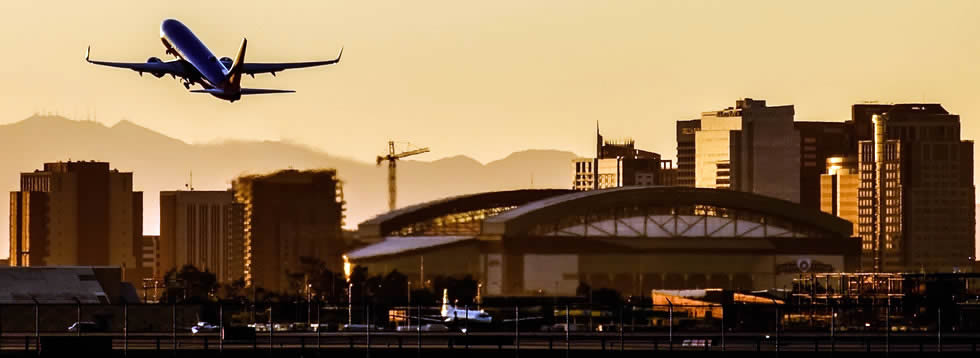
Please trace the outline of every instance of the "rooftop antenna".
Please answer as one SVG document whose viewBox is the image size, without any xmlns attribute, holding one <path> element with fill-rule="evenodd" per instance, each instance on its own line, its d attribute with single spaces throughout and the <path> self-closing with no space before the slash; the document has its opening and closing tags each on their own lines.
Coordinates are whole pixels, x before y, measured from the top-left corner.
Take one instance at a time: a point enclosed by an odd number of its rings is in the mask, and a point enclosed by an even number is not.
<svg viewBox="0 0 980 358">
<path fill-rule="evenodd" d="M 190 189 L 188 190 L 192 191 L 194 190 L 193 183 L 193 174 L 192 169 L 189 174 L 189 182 L 185 184 L 185 188 Z"/>
</svg>

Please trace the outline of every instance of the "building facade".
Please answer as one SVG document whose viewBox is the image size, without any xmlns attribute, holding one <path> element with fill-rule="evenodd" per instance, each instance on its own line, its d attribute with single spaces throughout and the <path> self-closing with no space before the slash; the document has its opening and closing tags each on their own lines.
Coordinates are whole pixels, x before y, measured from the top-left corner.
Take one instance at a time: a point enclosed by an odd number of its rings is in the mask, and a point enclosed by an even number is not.
<svg viewBox="0 0 980 358">
<path fill-rule="evenodd" d="M 695 133 L 701 129 L 701 119 L 695 119 L 696 120 L 677 121 L 676 126 L 677 156 L 677 180 L 676 185 L 687 187 L 694 187 L 696 177 L 695 173 L 696 147 Z"/>
<path fill-rule="evenodd" d="M 192 265 L 201 270 L 213 272 L 220 283 L 226 283 L 243 278 L 245 269 L 244 258 L 244 214 L 243 205 L 236 202 L 233 191 L 165 191 L 160 193 L 161 228 L 160 235 L 160 260 L 155 278 L 160 278 L 170 270 L 178 270 L 185 265 Z"/>
<path fill-rule="evenodd" d="M 596 150 L 597 156 L 593 158 L 576 158 L 572 162 L 574 173 L 572 186 L 573 190 L 581 191 L 631 186 L 667 185 L 660 180 L 672 179 L 671 173 L 663 173 L 665 162 L 661 160 L 660 154 L 636 149 L 634 140 L 625 140 L 620 142 L 604 141 L 602 136 L 597 130 L 596 137 Z M 669 160 L 666 164 L 669 170 Z"/>
<path fill-rule="evenodd" d="M 851 150 L 853 127 L 850 122 L 795 122 L 794 124 L 800 135 L 800 205 L 822 210 L 821 193 L 821 177 L 826 171 L 829 158 L 846 157 L 856 158 L 856 151 Z"/>
<path fill-rule="evenodd" d="M 108 162 L 70 162 L 44 163 L 44 169 L 21 174 L 19 191 L 10 193 L 10 254 L 11 266 L 50 266 L 54 265 L 121 266 L 124 280 L 139 280 L 142 231 L 142 192 L 133 192 L 133 174 L 110 169 Z"/>
<path fill-rule="evenodd" d="M 302 288 L 305 284 L 290 281 L 286 275 L 302 272 L 302 258 L 321 259 L 332 272 L 342 272 L 342 255 L 345 248 L 342 233 L 344 214 L 344 204 L 341 183 L 334 170 L 312 170 L 308 171 L 284 170 L 271 174 L 238 177 L 232 184 L 236 201 L 244 205 L 244 277 L 246 284 L 272 291 L 283 292 Z"/>
<path fill-rule="evenodd" d="M 700 130 L 695 131 L 695 187 L 730 189 L 764 195 L 794 202 L 800 202 L 800 135 L 793 122 L 794 106 L 767 106 L 765 101 L 748 98 L 736 101 L 736 105 L 723 110 L 702 113 Z"/>
<path fill-rule="evenodd" d="M 860 254 L 859 240 L 851 236 L 851 222 L 787 201 L 754 194 L 727 190 L 677 187 L 642 187 L 634 186 L 582 192 L 550 190 L 521 190 L 474 194 L 442 199 L 390 212 L 359 224 L 359 237 L 375 243 L 346 253 L 353 265 L 366 267 L 371 274 L 383 274 L 395 270 L 409 277 L 432 281 L 440 276 L 457 277 L 471 276 L 482 284 L 482 294 L 489 296 L 554 295 L 575 295 L 580 286 L 615 289 L 625 295 L 649 295 L 652 289 L 713 289 L 754 290 L 791 287 L 793 279 L 806 272 L 846 272 L 858 269 Z"/>
<path fill-rule="evenodd" d="M 831 157 L 826 160 L 826 174 L 820 175 L 820 197 L 821 211 L 837 216 L 852 223 L 854 233 L 859 233 L 858 201 L 858 193 L 861 182 L 857 167 L 857 159 L 855 155 L 851 157 Z"/>
<path fill-rule="evenodd" d="M 877 108 L 878 112 L 871 115 L 873 132 L 871 139 L 859 141 L 858 168 L 861 182 L 859 192 L 859 233 L 862 238 L 863 259 L 862 264 L 864 270 L 890 272 L 951 272 L 972 270 L 975 250 L 975 189 L 973 183 L 973 142 L 960 140 L 960 120 L 958 115 L 951 114 L 938 104 L 898 104 Z"/>
<path fill-rule="evenodd" d="M 159 235 L 144 235 L 141 241 L 141 253 L 140 258 L 141 276 L 143 279 L 154 278 L 161 278 L 163 274 L 161 272 L 159 253 L 160 249 L 159 244 Z"/>
</svg>

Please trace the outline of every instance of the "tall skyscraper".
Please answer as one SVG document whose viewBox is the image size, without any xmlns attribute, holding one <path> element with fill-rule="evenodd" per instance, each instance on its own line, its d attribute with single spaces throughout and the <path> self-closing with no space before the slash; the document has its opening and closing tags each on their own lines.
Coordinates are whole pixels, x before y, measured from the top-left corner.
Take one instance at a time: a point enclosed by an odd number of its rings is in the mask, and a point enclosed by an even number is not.
<svg viewBox="0 0 980 358">
<path fill-rule="evenodd" d="M 677 178 L 676 185 L 680 186 L 691 187 L 695 187 L 695 162 L 696 156 L 695 133 L 701 129 L 701 122 L 698 118 L 694 120 L 677 121 L 676 126 L 677 156 Z"/>
<path fill-rule="evenodd" d="M 215 274 L 219 282 L 226 283 L 244 277 L 244 216 L 243 205 L 235 202 L 234 193 L 229 191 L 165 191 L 160 193 L 161 232 L 158 245 L 160 254 L 157 275 L 162 275 L 172 269 L 179 269 L 185 265 L 192 265 L 201 270 L 206 270 Z"/>
<path fill-rule="evenodd" d="M 702 113 L 700 130 L 695 132 L 695 186 L 709 188 L 726 188 L 759 194 L 795 202 L 800 201 L 800 136 L 793 123 L 794 109 L 793 105 L 769 107 L 765 101 L 748 98 L 736 101 L 736 106 L 721 110 Z"/>
<path fill-rule="evenodd" d="M 11 266 L 88 265 L 122 266 L 124 279 L 130 281 L 139 279 L 142 231 L 142 192 L 133 192 L 132 174 L 110 169 L 108 162 L 69 162 L 44 163 L 44 169 L 21 174 L 19 191 L 11 193 L 10 248 Z"/>
<path fill-rule="evenodd" d="M 973 183 L 973 142 L 960 140 L 960 121 L 958 115 L 951 114 L 938 104 L 899 104 L 878 108 L 872 115 L 872 139 L 859 141 L 858 166 L 861 183 L 859 191 L 859 230 L 863 250 L 862 267 L 866 270 L 890 272 L 944 272 L 972 270 L 975 245 L 975 189 Z"/>
<path fill-rule="evenodd" d="M 345 249 L 342 233 L 344 214 L 344 204 L 341 184 L 334 170 L 316 170 L 308 171 L 284 170 L 271 174 L 239 177 L 232 183 L 236 201 L 244 205 L 245 248 L 244 261 L 245 270 L 244 277 L 247 284 L 273 291 L 284 292 L 302 287 L 291 287 L 287 274 L 303 272 L 301 258 L 308 257 L 324 261 L 329 269 L 335 272 L 342 272 L 342 254 Z"/>
</svg>

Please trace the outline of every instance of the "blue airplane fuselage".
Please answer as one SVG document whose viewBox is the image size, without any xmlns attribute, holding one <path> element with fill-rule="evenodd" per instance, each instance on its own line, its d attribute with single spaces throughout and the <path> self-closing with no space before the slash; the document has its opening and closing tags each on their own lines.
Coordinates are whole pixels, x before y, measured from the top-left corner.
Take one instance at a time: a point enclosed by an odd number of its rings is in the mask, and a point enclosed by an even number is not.
<svg viewBox="0 0 980 358">
<path fill-rule="evenodd" d="M 226 89 L 228 69 L 219 60 L 198 38 L 192 31 L 176 19 L 166 19 L 161 25 L 161 40 L 169 53 L 185 61 L 194 67 L 200 75 L 199 81 L 204 88 Z"/>
</svg>

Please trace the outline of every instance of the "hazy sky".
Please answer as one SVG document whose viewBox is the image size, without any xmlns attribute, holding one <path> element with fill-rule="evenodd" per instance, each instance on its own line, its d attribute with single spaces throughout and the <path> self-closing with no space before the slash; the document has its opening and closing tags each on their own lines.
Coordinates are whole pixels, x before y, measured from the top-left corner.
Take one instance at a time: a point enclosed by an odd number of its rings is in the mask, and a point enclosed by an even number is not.
<svg viewBox="0 0 980 358">
<path fill-rule="evenodd" d="M 731 106 L 738 97 L 766 98 L 771 104 L 795 104 L 798 120 L 845 120 L 851 104 L 869 99 L 886 102 L 935 101 L 963 117 L 964 136 L 973 140 L 980 131 L 980 42 L 979 1 L 952 1 L 623 1 L 518 0 L 472 1 L 90 1 L 0 1 L 0 79 L 0 123 L 22 120 L 35 112 L 56 112 L 80 119 L 97 112 L 97 119 L 110 125 L 124 118 L 189 142 L 208 142 L 227 138 L 286 139 L 312 145 L 330 153 L 368 161 L 381 152 L 388 137 L 434 148 L 428 159 L 464 154 L 486 162 L 526 148 L 555 148 L 590 154 L 594 122 L 599 119 L 607 137 L 632 136 L 641 147 L 674 157 L 674 120 L 696 118 L 701 111 Z M 85 46 L 92 44 L 92 58 L 121 61 L 144 61 L 151 56 L 165 57 L 159 38 L 159 22 L 170 17 L 181 19 L 219 56 L 233 56 L 243 36 L 250 40 L 247 61 L 281 61 L 332 58 L 343 45 L 346 49 L 341 65 L 244 79 L 248 87 L 296 89 L 297 94 L 248 97 L 232 105 L 203 94 L 187 94 L 178 81 L 83 63 Z"/>
</svg>

